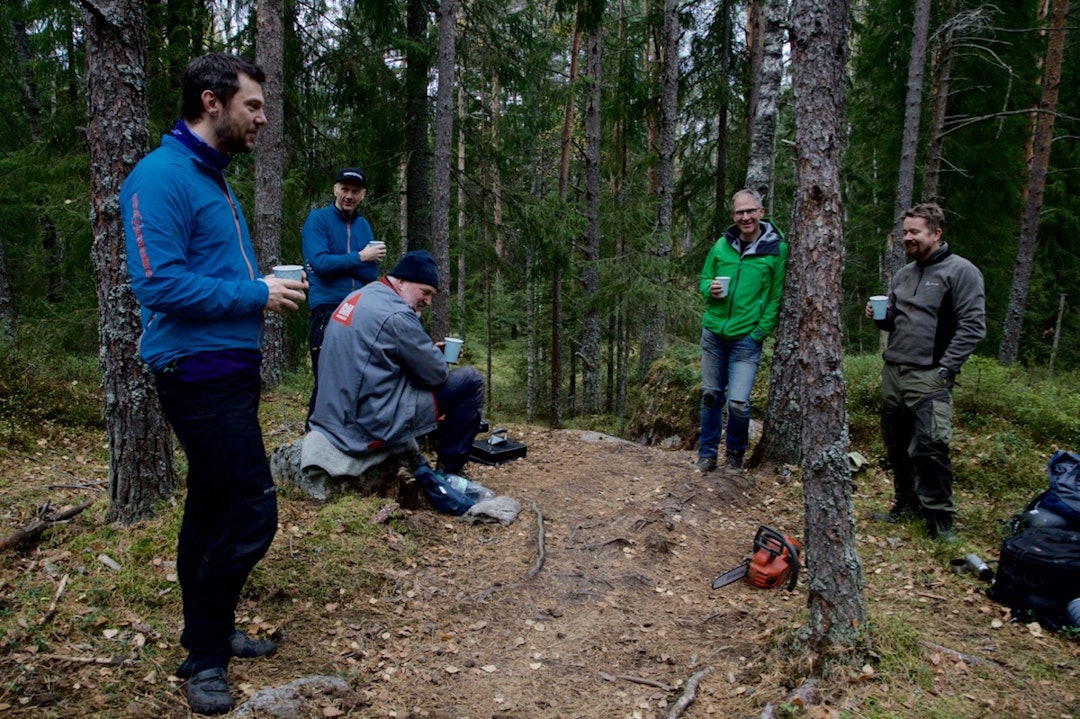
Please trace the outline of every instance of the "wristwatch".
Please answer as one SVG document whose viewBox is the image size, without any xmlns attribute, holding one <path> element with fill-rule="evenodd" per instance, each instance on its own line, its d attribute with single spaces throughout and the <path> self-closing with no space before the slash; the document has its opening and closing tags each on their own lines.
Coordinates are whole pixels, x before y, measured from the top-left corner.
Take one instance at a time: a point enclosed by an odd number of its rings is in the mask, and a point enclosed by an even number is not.
<svg viewBox="0 0 1080 719">
<path fill-rule="evenodd" d="M 946 367 L 942 366 L 937 368 L 937 372 L 941 378 L 947 382 L 953 381 L 955 377 L 955 372 Z"/>
</svg>

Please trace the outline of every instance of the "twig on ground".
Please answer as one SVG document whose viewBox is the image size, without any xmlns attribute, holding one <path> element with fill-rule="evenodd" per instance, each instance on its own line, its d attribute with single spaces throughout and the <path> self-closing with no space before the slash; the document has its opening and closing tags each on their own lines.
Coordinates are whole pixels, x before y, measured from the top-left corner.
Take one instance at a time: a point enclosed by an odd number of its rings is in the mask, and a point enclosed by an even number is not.
<svg viewBox="0 0 1080 719">
<path fill-rule="evenodd" d="M 703 677 L 712 671 L 712 666 L 707 666 L 692 676 L 687 683 L 684 692 L 672 707 L 668 714 L 668 719 L 676 719 L 683 714 L 696 698 L 696 692 L 698 684 Z"/>
<path fill-rule="evenodd" d="M 69 575 L 65 574 L 62 578 L 45 615 L 42 623 L 47 624 L 55 615 L 58 602 L 66 587 L 69 580 Z"/>
<path fill-rule="evenodd" d="M 47 485 L 47 489 L 74 489 L 78 490 L 87 489 L 92 489 L 100 491 L 104 491 L 104 486 L 106 485 L 106 481 L 102 480 L 91 481 L 75 484 L 55 484 Z"/>
<path fill-rule="evenodd" d="M 966 654 L 942 645 L 927 641 L 924 641 L 924 646 L 933 651 L 940 652 L 949 656 L 957 661 L 961 661 L 967 664 L 974 665 L 990 666 L 1004 670 L 1010 674 L 1008 667 L 998 662 L 988 659 Z"/>
<path fill-rule="evenodd" d="M 80 513 L 94 504 L 94 499 L 51 516 L 50 506 L 48 502 L 38 511 L 36 519 L 21 529 L 14 532 L 0 541 L 0 551 L 11 548 L 22 542 L 35 539 L 45 531 L 49 526 L 71 518 Z"/>
<path fill-rule="evenodd" d="M 119 657 L 85 657 L 54 654 L 38 654 L 37 657 L 41 659 L 48 659 L 72 663 L 85 664 L 92 664 L 110 666 L 134 666 L 138 664 L 134 659 L 126 659 Z"/>
<path fill-rule="evenodd" d="M 924 597 L 940 601 L 948 601 L 949 598 L 944 596 L 939 595 L 928 592 L 919 591 L 919 592 L 914 593 L 918 596 Z"/>
<path fill-rule="evenodd" d="M 543 515 L 536 503 L 532 500 L 528 500 L 531 508 L 536 517 L 538 530 L 537 536 L 538 554 L 537 559 L 528 573 L 527 578 L 532 579 L 540 572 L 543 567 L 546 558 L 545 547 L 545 531 Z"/>
<path fill-rule="evenodd" d="M 606 681 L 613 682 L 620 680 L 650 686 L 668 692 L 673 691 L 677 688 L 657 681 L 631 675 L 614 675 L 600 670 L 597 674 Z"/>
</svg>

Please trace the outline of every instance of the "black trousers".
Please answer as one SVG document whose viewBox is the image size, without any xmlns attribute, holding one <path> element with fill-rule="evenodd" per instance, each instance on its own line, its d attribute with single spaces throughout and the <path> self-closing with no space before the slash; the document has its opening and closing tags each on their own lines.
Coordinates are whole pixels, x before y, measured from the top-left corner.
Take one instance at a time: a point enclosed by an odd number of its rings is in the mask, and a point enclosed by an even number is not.
<svg viewBox="0 0 1080 719">
<path fill-rule="evenodd" d="M 235 629 L 235 610 L 247 576 L 269 548 L 277 528 L 276 491 L 270 473 L 258 418 L 261 383 L 258 373 L 238 374 L 223 378 L 196 382 L 178 381 L 166 373 L 156 373 L 156 384 L 162 407 L 188 459 L 187 494 L 178 545 L 177 566 L 183 597 L 184 628 L 180 638 L 197 672 L 217 666 L 226 667 L 230 656 L 228 637 Z"/>
</svg>

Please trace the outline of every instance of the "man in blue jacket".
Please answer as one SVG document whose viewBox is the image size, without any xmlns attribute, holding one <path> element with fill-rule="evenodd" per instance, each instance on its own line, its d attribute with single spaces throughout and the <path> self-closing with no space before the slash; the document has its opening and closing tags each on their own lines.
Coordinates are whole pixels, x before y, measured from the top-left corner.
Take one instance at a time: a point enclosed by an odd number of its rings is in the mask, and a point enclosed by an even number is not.
<svg viewBox="0 0 1080 719">
<path fill-rule="evenodd" d="M 379 264 L 386 256 L 385 243 L 375 242 L 370 224 L 359 212 L 358 208 L 366 194 L 366 178 L 361 169 L 347 166 L 338 173 L 333 188 L 334 202 L 326 206 L 313 210 L 309 215 L 302 229 L 302 250 L 310 284 L 309 303 L 309 345 L 314 384 L 309 403 L 308 417 L 313 412 L 318 386 L 318 366 L 324 331 L 331 314 L 347 295 L 378 278 Z"/>
<path fill-rule="evenodd" d="M 335 310 L 326 328 L 320 370 L 321 386 L 310 422 L 312 432 L 321 432 L 338 451 L 357 458 L 379 449 L 398 446 L 435 431 L 438 444 L 438 470 L 459 475 L 468 458 L 480 424 L 483 394 L 483 376 L 472 366 L 448 371 L 443 352 L 431 339 L 420 322 L 420 311 L 430 304 L 438 289 L 439 277 L 435 261 L 426 250 L 407 252 L 385 278 L 349 295 Z"/>
<path fill-rule="evenodd" d="M 177 567 L 182 592 L 184 624 L 180 642 L 190 652 L 175 674 L 187 680 L 185 687 L 191 711 L 207 714 L 225 713 L 234 705 L 225 673 L 231 656 L 252 657 L 273 653 L 275 645 L 268 640 L 252 640 L 234 627 L 235 611 L 246 577 L 271 544 L 277 526 L 277 503 L 258 419 L 263 312 L 295 310 L 303 299 L 306 282 L 259 275 L 246 221 L 223 173 L 233 153 L 250 152 L 265 121 L 261 68 L 232 55 L 214 53 L 194 59 L 184 73 L 182 117 L 154 151 L 140 161 L 124 183 L 120 197 L 131 283 L 142 310 L 141 356 L 153 372 L 162 407 L 188 459 L 187 494 L 178 544 Z"/>
</svg>

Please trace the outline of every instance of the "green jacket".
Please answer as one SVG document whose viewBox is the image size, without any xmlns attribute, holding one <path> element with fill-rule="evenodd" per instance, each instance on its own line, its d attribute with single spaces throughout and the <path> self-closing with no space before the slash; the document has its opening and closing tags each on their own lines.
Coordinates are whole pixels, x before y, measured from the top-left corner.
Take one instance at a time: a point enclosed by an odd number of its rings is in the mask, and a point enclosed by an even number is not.
<svg viewBox="0 0 1080 719">
<path fill-rule="evenodd" d="M 778 228 L 763 219 L 761 236 L 740 254 L 738 249 L 739 233 L 736 226 L 730 227 L 711 249 L 701 272 L 699 290 L 706 303 L 702 326 L 724 339 L 737 339 L 750 334 L 754 340 L 761 342 L 775 331 L 778 321 L 788 253 L 788 246 Z M 719 276 L 731 277 L 727 297 L 718 300 L 711 297 L 709 291 L 712 281 Z"/>
</svg>

